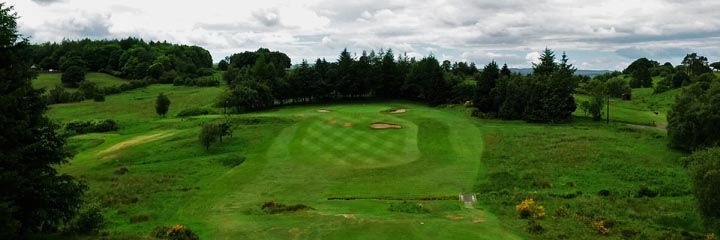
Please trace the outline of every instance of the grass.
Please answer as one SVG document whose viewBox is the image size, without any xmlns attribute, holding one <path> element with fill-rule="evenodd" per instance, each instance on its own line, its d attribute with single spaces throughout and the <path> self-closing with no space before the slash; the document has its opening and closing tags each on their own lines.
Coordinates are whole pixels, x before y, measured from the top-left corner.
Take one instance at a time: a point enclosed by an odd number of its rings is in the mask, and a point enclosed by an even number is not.
<svg viewBox="0 0 720 240">
<path fill-rule="evenodd" d="M 86 74 L 86 81 L 92 82 L 96 84 L 98 88 L 120 85 L 128 81 L 105 73 L 90 72 Z M 61 85 L 61 73 L 39 73 L 37 78 L 32 80 L 32 84 L 34 88 L 44 88 L 48 91 L 52 89 L 57 85 Z M 78 89 L 68 88 L 68 91 L 75 91 Z"/>
<path fill-rule="evenodd" d="M 228 116 L 214 115 L 180 118 L 155 116 L 153 106 L 156 95 L 163 91 L 172 101 L 169 117 L 187 108 L 211 108 L 222 87 L 201 88 L 166 85 L 151 86 L 109 96 L 102 102 L 86 102 L 52 105 L 48 116 L 59 122 L 110 118 L 120 122 L 120 131 L 80 135 L 69 138 L 69 145 L 76 154 L 69 164 L 60 167 L 60 171 L 76 176 L 89 184 L 88 201 L 100 203 L 108 222 L 104 230 L 112 236 L 139 238 L 147 236 L 154 227 L 184 224 L 205 239 L 265 239 L 288 238 L 317 239 L 503 239 L 548 238 L 595 239 L 599 236 L 590 224 L 591 218 L 601 218 L 615 223 L 608 238 L 622 238 L 623 231 L 654 239 L 675 236 L 683 229 L 692 233 L 703 232 L 692 196 L 688 194 L 689 179 L 678 159 L 684 154 L 669 150 L 665 133 L 630 128 L 617 124 L 606 125 L 581 120 L 565 125 L 542 125 L 471 118 L 463 108 L 432 108 L 411 102 L 397 101 L 289 106 L 256 113 Z M 527 197 L 534 197 L 537 203 L 547 207 L 548 217 L 538 222 L 547 230 L 539 236 L 525 232 L 526 221 L 518 218 L 514 206 Z M 233 136 L 206 150 L 198 143 L 197 136 L 201 125 L 209 121 L 230 121 L 235 126 Z M 288 206 L 309 206 L 298 210 L 271 214 L 259 208 L 270 199 Z M 479 203 L 469 209 L 453 198 L 462 193 L 478 193 Z M 643 185 L 661 194 L 655 198 L 636 198 L 632 196 Z M 402 125 L 401 129 L 369 129 L 372 122 L 384 122 Z M 565 206 L 570 217 L 550 218 L 560 206 Z M 409 108 L 407 113 L 389 114 L 385 109 Z M 611 197 L 598 196 L 599 190 L 609 190 Z M 359 198 L 355 200 L 332 200 L 328 198 Z M 332 112 L 322 113 L 317 109 L 328 109 Z M 635 110 L 629 106 L 627 117 Z"/>
</svg>

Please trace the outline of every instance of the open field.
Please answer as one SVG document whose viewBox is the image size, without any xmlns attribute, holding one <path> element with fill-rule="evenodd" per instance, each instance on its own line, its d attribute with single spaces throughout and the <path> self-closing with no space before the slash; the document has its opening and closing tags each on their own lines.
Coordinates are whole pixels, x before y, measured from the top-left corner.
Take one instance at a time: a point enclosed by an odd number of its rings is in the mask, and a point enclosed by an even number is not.
<svg viewBox="0 0 720 240">
<path fill-rule="evenodd" d="M 128 81 L 105 73 L 90 72 L 86 74 L 86 81 L 92 82 L 96 84 L 98 88 L 120 85 Z M 57 85 L 61 85 L 61 77 L 62 73 L 39 73 L 37 78 L 32 80 L 33 87 L 38 88 L 45 88 L 47 92 L 52 89 Z M 68 91 L 76 91 L 76 89 L 69 88 Z"/>
<path fill-rule="evenodd" d="M 154 85 L 110 96 L 102 103 L 88 101 L 52 106 L 49 115 L 59 122 L 111 118 L 119 121 L 121 128 L 118 132 L 80 135 L 69 139 L 70 148 L 78 154 L 60 171 L 77 176 L 91 186 L 87 199 L 101 205 L 109 222 L 104 231 L 131 238 L 146 236 L 157 225 L 186 224 L 204 239 L 267 238 L 334 239 L 360 238 L 371 239 L 415 238 L 424 239 L 503 239 L 548 238 L 594 239 L 599 236 L 590 224 L 597 217 L 616 223 L 609 238 L 622 238 L 622 232 L 648 237 L 679 236 L 681 229 L 701 233 L 700 220 L 688 188 L 689 180 L 678 158 L 684 154 L 669 150 L 664 132 L 629 128 L 621 124 L 607 125 L 583 121 L 565 125 L 538 125 L 519 122 L 474 119 L 462 108 L 430 108 L 420 104 L 401 101 L 292 106 L 257 113 L 227 116 L 213 115 L 184 118 L 158 118 L 153 110 L 154 96 L 163 91 L 172 101 L 168 117 L 190 107 L 211 108 L 220 87 L 204 88 Z M 519 219 L 514 206 L 530 196 L 546 207 L 548 217 L 538 222 L 547 230 L 539 236 L 526 233 L 527 220 Z M 196 141 L 201 124 L 210 121 L 229 121 L 235 125 L 233 136 L 207 151 Z M 285 204 L 305 204 L 315 210 L 266 215 L 259 207 L 269 199 Z M 404 198 L 411 204 L 421 204 L 428 213 L 409 213 L 389 211 L 391 205 L 403 203 Z M 479 202 L 469 209 L 456 199 L 459 193 L 477 193 Z M 657 198 L 635 198 L 642 185 L 660 193 Z M 377 122 L 397 124 L 401 129 L 371 129 L 370 125 Z M 569 217 L 552 217 L 560 206 L 567 206 Z M 246 160 L 233 168 L 222 163 L 242 158 Z M 600 190 L 611 191 L 610 197 L 598 196 Z M 401 113 L 389 113 L 387 109 L 408 109 Z M 332 200 L 328 198 L 361 198 L 354 200 Z M 127 168 L 127 174 L 117 174 L 121 168 Z M 430 198 L 449 200 L 421 200 Z"/>
</svg>

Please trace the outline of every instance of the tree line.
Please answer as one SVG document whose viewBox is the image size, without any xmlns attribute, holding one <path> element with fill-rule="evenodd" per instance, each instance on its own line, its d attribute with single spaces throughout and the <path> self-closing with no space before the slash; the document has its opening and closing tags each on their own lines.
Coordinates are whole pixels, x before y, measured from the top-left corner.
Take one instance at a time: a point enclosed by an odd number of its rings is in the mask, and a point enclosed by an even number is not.
<svg viewBox="0 0 720 240">
<path fill-rule="evenodd" d="M 218 98 L 218 106 L 233 109 L 238 112 L 268 108 L 278 104 L 323 101 L 344 98 L 373 97 L 422 101 L 432 105 L 475 102 L 478 112 L 507 119 L 520 119 L 539 122 L 559 122 L 569 120 L 575 108 L 573 94 L 579 78 L 574 75 L 575 70 L 565 56 L 557 63 L 553 50 L 547 49 L 534 67 L 534 73 L 529 75 L 511 74 L 506 64 L 501 71 L 495 62 L 490 63 L 480 72 L 473 63 L 443 61 L 442 65 L 434 56 L 427 56 L 419 60 L 402 55 L 395 57 L 393 50 L 364 52 L 358 57 L 344 49 L 333 63 L 321 58 L 311 64 L 304 60 L 298 65 L 290 69 L 290 59 L 286 54 L 262 48 L 254 52 L 246 52 L 235 54 L 221 61 L 219 68 L 226 69 L 223 78 L 230 88 Z"/>
</svg>

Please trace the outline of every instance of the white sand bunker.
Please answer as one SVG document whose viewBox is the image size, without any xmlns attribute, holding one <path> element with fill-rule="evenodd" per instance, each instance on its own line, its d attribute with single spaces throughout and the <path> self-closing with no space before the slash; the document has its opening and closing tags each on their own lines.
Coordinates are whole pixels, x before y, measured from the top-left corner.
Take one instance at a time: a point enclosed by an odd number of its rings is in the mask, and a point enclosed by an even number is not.
<svg viewBox="0 0 720 240">
<path fill-rule="evenodd" d="M 393 114 L 404 113 L 405 113 L 409 110 L 407 109 L 392 109 L 388 111 L 390 112 L 389 113 Z"/>
<path fill-rule="evenodd" d="M 374 129 L 398 129 L 402 128 L 402 126 L 397 124 L 387 123 L 378 122 L 370 124 L 372 125 L 369 126 Z"/>
<path fill-rule="evenodd" d="M 112 152 L 131 146 L 164 138 L 174 135 L 174 133 L 160 132 L 162 133 L 151 134 L 153 135 L 147 135 L 135 137 L 129 140 L 124 141 L 116 144 L 106 149 L 101 151 L 100 154 L 102 154 Z"/>
<path fill-rule="evenodd" d="M 316 111 L 322 113 L 328 113 L 333 111 L 326 109 L 320 109 Z"/>
</svg>

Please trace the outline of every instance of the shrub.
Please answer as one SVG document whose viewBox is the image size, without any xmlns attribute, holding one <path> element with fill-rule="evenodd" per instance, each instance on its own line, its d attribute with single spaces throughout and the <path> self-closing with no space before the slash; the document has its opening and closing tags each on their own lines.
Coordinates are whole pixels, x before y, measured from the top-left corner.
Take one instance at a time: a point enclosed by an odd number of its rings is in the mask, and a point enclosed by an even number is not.
<svg viewBox="0 0 720 240">
<path fill-rule="evenodd" d="M 174 225 L 169 227 L 163 226 L 159 226 L 154 229 L 151 234 L 154 237 L 162 239 L 179 240 L 199 240 L 199 237 L 188 228 L 183 225 Z"/>
<path fill-rule="evenodd" d="M 534 200 L 532 198 L 528 198 L 523 201 L 520 204 L 516 205 L 516 209 L 520 215 L 521 218 L 526 219 L 526 218 L 539 219 L 544 218 L 545 214 L 545 210 L 544 206 L 536 205 Z"/>
<path fill-rule="evenodd" d="M 64 129 L 69 132 L 72 132 L 76 134 L 82 134 L 96 132 L 105 132 L 114 131 L 118 130 L 118 123 L 111 119 L 107 119 L 100 121 L 78 121 L 70 122 L 66 124 Z"/>
<path fill-rule="evenodd" d="M 304 210 L 313 210 L 313 208 L 303 204 L 287 205 L 282 204 L 277 202 L 273 200 L 269 200 L 267 201 L 261 205 L 261 210 L 262 210 L 266 213 L 270 214 L 274 214 L 286 212 L 294 212 Z"/>
<path fill-rule="evenodd" d="M 610 229 L 605 225 L 605 221 L 601 220 L 600 220 L 593 222 L 593 226 L 597 231 L 599 234 L 603 235 L 607 235 L 610 233 Z"/>
<path fill-rule="evenodd" d="M 720 187 L 717 186 L 720 185 L 720 148 L 716 147 L 705 150 L 697 151 L 685 159 L 684 161 L 688 163 L 691 178 L 693 181 L 693 189 L 699 205 L 702 215 L 710 219 L 720 219 L 720 196 Z"/>
<path fill-rule="evenodd" d="M 425 208 L 420 204 L 411 202 L 404 201 L 401 203 L 394 203 L 390 205 L 389 210 L 390 211 L 394 212 L 415 213 L 430 213 L 429 209 Z"/>
<path fill-rule="evenodd" d="M 641 186 L 640 189 L 637 194 L 636 197 L 640 198 L 645 197 L 653 198 L 658 196 L 658 193 L 655 191 L 645 186 Z"/>
<path fill-rule="evenodd" d="M 184 109 L 177 114 L 177 117 L 184 117 L 193 116 L 206 115 L 210 113 L 210 111 L 206 109 L 198 108 L 190 108 L 188 109 Z"/>
<path fill-rule="evenodd" d="M 569 211 L 568 210 L 565 206 L 561 206 L 554 211 L 553 215 L 555 218 L 559 218 L 566 217 L 569 215 Z"/>
<path fill-rule="evenodd" d="M 234 167 L 239 165 L 243 163 L 246 159 L 244 156 L 231 155 L 230 157 L 221 159 L 219 160 L 221 164 L 227 167 Z"/>
<path fill-rule="evenodd" d="M 104 218 L 101 211 L 100 207 L 96 205 L 92 205 L 81 211 L 76 217 L 70 224 L 70 231 L 75 233 L 84 234 L 95 233 L 101 228 L 104 223 Z"/>
<path fill-rule="evenodd" d="M 528 227 L 527 225 L 526 231 L 532 234 L 540 234 L 544 232 L 545 231 L 544 227 L 541 226 L 538 221 L 534 219 L 530 219 L 528 222 Z"/>
<path fill-rule="evenodd" d="M 611 195 L 611 192 L 608 190 L 600 190 L 598 193 L 598 195 L 606 197 Z"/>
<path fill-rule="evenodd" d="M 97 102 L 104 102 L 105 100 L 105 95 L 101 93 L 96 93 L 93 98 L 94 101 Z"/>
</svg>

